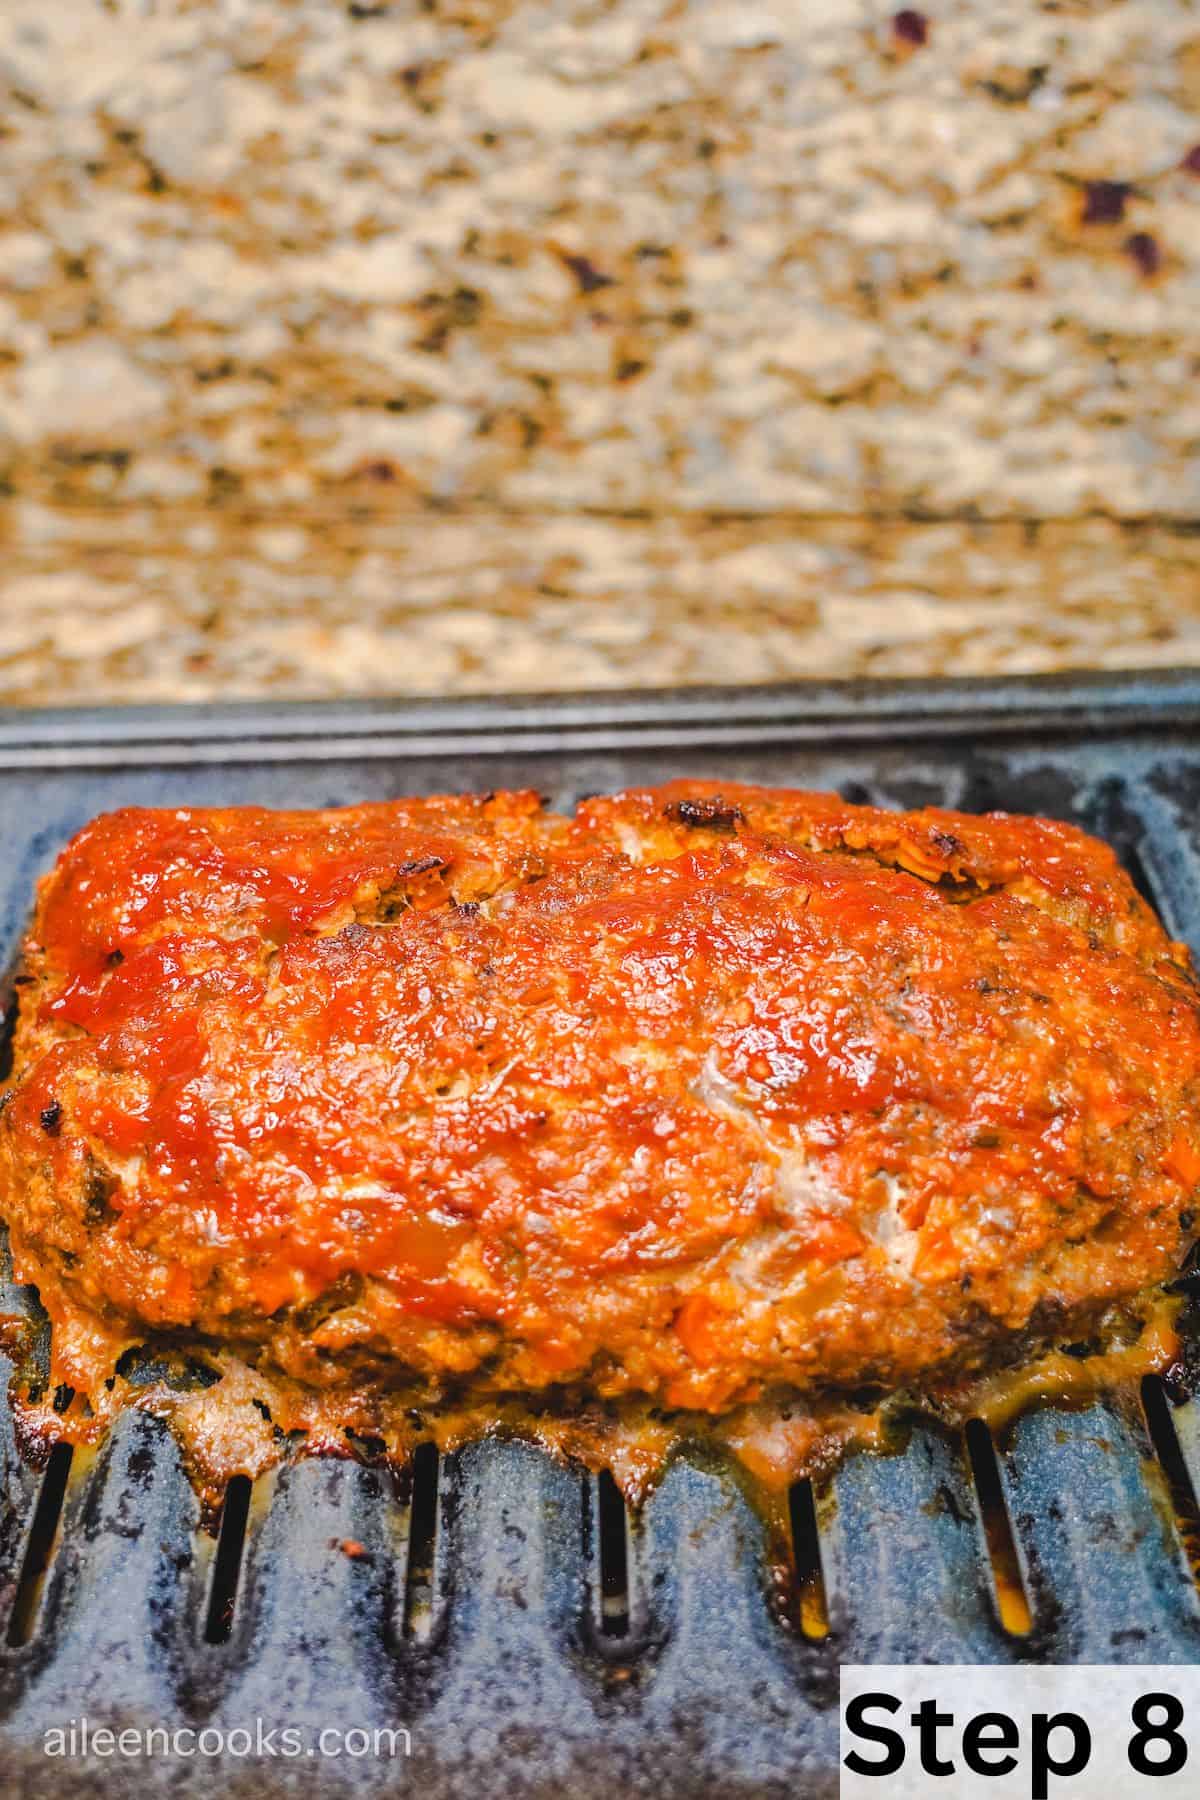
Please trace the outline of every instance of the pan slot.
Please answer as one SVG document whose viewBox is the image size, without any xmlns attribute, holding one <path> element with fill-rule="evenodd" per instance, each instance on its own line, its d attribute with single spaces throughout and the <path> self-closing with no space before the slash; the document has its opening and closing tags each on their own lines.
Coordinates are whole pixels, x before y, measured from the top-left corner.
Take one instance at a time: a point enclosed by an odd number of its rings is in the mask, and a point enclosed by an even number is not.
<svg viewBox="0 0 1200 1800">
<path fill-rule="evenodd" d="M 827 1593 L 821 1552 L 820 1537 L 813 1483 L 806 1479 L 795 1482 L 790 1489 L 789 1504 L 795 1591 L 796 1618 L 802 1635 L 810 1641 L 821 1642 L 828 1638 L 830 1627 Z"/>
<path fill-rule="evenodd" d="M 1170 1401 L 1160 1376 L 1149 1375 L 1144 1378 L 1141 1387 L 1142 1408 L 1155 1456 L 1163 1475 L 1175 1520 L 1194 1579 L 1200 1580 L 1200 1505 L 1175 1425 Z"/>
<path fill-rule="evenodd" d="M 976 1493 L 985 1542 L 991 1569 L 994 1598 L 1000 1623 L 1006 1633 L 1015 1637 L 1026 1637 L 1032 1629 L 1033 1617 L 1020 1556 L 1006 1504 L 994 1443 L 989 1429 L 981 1419 L 972 1419 L 966 1424 L 965 1441 L 970 1470 Z"/>
<path fill-rule="evenodd" d="M 217 1644 L 227 1642 L 231 1636 L 250 1507 L 252 1484 L 249 1476 L 235 1475 L 228 1481 L 222 1505 L 218 1540 L 212 1570 L 204 1632 L 205 1641 Z"/>
<path fill-rule="evenodd" d="M 1130 841 L 1118 846 L 1121 863 L 1141 897 L 1166 921 L 1162 897 L 1159 893 L 1149 871 L 1141 842 Z"/>
<path fill-rule="evenodd" d="M 424 1443 L 416 1447 L 411 1466 L 411 1495 L 402 1633 L 407 1640 L 426 1641 L 430 1636 L 433 1628 L 437 1553 L 440 1459 L 436 1444 Z"/>
<path fill-rule="evenodd" d="M 840 797 L 848 804 L 856 806 L 877 807 L 880 803 L 876 791 L 862 781 L 855 779 L 848 779 L 839 783 L 838 790 Z"/>
<path fill-rule="evenodd" d="M 1195 849 L 1172 806 L 1140 780 L 1116 780 L 1108 786 L 1105 805 L 1091 810 L 1086 825 L 1116 848 L 1123 867 L 1143 899 L 1156 912 L 1171 937 L 1196 942 L 1196 901 L 1198 865 Z"/>
<path fill-rule="evenodd" d="M 6 1634 L 8 1644 L 18 1646 L 28 1643 L 36 1630 L 41 1595 L 59 1540 L 64 1502 L 73 1458 L 73 1446 L 60 1441 L 52 1447 L 40 1484 Z"/>
<path fill-rule="evenodd" d="M 1149 831 L 1122 852 L 1122 861 L 1140 894 L 1157 913 L 1170 936 L 1196 943 L 1194 868 L 1181 867 L 1186 853 L 1181 851 L 1178 838 L 1163 831 L 1160 823 L 1157 836 Z"/>
<path fill-rule="evenodd" d="M 17 989 L 6 992 L 4 979 L 0 977 L 0 1005 L 4 1006 L 0 1017 L 0 1084 L 7 1083 L 13 1073 L 14 1041 L 18 1016 Z"/>
<path fill-rule="evenodd" d="M 597 1623 L 602 1636 L 608 1638 L 628 1637 L 631 1620 L 629 1519 L 625 1500 L 610 1471 L 604 1470 L 590 1482 L 596 1552 L 596 1581 Z"/>
</svg>

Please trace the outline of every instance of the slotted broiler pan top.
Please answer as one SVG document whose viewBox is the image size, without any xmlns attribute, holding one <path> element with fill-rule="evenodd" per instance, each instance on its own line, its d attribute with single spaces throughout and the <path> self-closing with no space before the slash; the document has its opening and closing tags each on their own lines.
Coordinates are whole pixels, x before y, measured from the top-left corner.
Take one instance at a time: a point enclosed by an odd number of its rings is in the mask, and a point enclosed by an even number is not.
<svg viewBox="0 0 1200 1800">
<path fill-rule="evenodd" d="M 1185 1546 L 1200 1478 L 1200 1418 L 1152 1382 L 1143 1394 L 1027 1414 L 996 1448 L 917 1420 L 903 1455 L 855 1458 L 793 1506 L 799 1576 L 771 1566 L 759 1520 L 728 1473 L 698 1453 L 677 1458 L 637 1518 L 626 1520 L 614 1490 L 524 1444 L 488 1441 L 399 1474 L 364 1462 L 300 1459 L 228 1499 L 219 1544 L 203 1531 L 171 1438 L 155 1419 L 127 1413 L 95 1456 L 55 1454 L 42 1472 L 21 1462 L 7 1410 L 0 1411 L 0 1792 L 63 1795 L 420 1793 L 427 1800 L 501 1796 L 818 1796 L 837 1793 L 837 1671 L 844 1662 L 1200 1661 L 1200 1605 Z M 533 785 L 565 808 L 580 794 L 689 774 L 823 788 L 880 804 L 1046 812 L 1110 838 L 1175 935 L 1200 948 L 1200 673 L 948 683 L 906 683 L 536 699 L 7 714 L 0 723 L 0 927 L 11 959 L 40 873 L 88 817 L 119 804 L 325 806 L 413 792 Z M 97 1727 L 223 1732 L 221 1753 L 73 1756 L 47 1754 L 48 1736 Z M 355 1754 L 309 1755 L 322 1728 L 351 1732 Z M 376 1733 L 403 1726 L 411 1754 L 375 1754 Z M 31 1310 L 32 1296 L 7 1284 L 0 1310 Z M 275 1755 L 245 1748 L 257 1731 L 275 1734 Z M 1011 1628 L 1023 1590 L 1032 1625 Z"/>
</svg>

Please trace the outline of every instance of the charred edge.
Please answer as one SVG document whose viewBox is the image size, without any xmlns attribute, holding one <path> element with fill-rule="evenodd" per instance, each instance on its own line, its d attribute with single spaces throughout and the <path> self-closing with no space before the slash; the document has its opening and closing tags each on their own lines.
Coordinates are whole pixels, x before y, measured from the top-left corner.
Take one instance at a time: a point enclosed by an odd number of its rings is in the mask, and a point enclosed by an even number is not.
<svg viewBox="0 0 1200 1800">
<path fill-rule="evenodd" d="M 405 863 L 396 869 L 396 880 L 402 880 L 422 874 L 449 869 L 450 864 L 447 858 L 434 854 L 427 855 Z"/>
<path fill-rule="evenodd" d="M 161 1385 L 176 1393 L 190 1393 L 216 1386 L 222 1378 L 220 1371 L 182 1346 L 157 1340 L 131 1346 L 122 1353 L 114 1366 L 114 1374 L 134 1389 Z"/>
<path fill-rule="evenodd" d="M 939 827 L 933 827 L 930 831 L 930 842 L 938 852 L 949 860 L 965 858 L 967 854 L 966 848 L 960 839 L 953 834 Z"/>
<path fill-rule="evenodd" d="M 1167 1291 L 1182 1293 L 1183 1299 L 1177 1319 L 1178 1354 L 1168 1369 L 1161 1372 L 1161 1379 L 1168 1398 L 1174 1405 L 1178 1405 L 1200 1393 L 1200 1270 L 1196 1266 L 1200 1251 L 1200 1242 L 1190 1246 L 1183 1262 L 1183 1273 L 1177 1283 L 1168 1284 Z M 1189 1209 L 1180 1214 L 1180 1229 L 1191 1232 L 1195 1217 Z"/>
<path fill-rule="evenodd" d="M 110 1213 L 110 1203 L 120 1184 L 118 1178 L 89 1151 L 83 1179 L 82 1198 L 85 1215 L 89 1222 L 98 1223 Z"/>
<path fill-rule="evenodd" d="M 669 802 L 664 808 L 664 818 L 689 828 L 704 829 L 733 835 L 744 820 L 742 809 L 735 804 L 724 801 L 720 795 Z"/>
</svg>

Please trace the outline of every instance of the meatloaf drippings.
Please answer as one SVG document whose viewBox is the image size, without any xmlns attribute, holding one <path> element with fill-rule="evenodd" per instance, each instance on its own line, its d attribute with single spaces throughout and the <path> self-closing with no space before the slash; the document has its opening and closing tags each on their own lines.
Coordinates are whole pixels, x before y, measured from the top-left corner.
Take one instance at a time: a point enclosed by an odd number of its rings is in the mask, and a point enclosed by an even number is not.
<svg viewBox="0 0 1200 1800">
<path fill-rule="evenodd" d="M 500 1409 L 519 1399 L 727 1415 L 781 1398 L 828 1407 L 865 1390 L 945 1394 L 1050 1345 L 1118 1336 L 1182 1259 L 1200 1178 L 1200 995 L 1183 946 L 1172 944 L 1105 844 L 1047 819 L 876 810 L 819 794 L 686 781 L 584 801 L 566 818 L 529 793 L 415 799 L 326 811 L 124 809 L 86 826 L 41 884 L 20 981 L 13 1077 L 0 1116 L 0 1200 L 19 1278 L 37 1285 L 52 1322 L 53 1374 L 96 1417 L 123 1391 L 117 1363 L 134 1345 L 182 1345 L 233 1383 L 293 1395 L 293 1411 L 369 1430 L 399 1406 Z"/>
</svg>

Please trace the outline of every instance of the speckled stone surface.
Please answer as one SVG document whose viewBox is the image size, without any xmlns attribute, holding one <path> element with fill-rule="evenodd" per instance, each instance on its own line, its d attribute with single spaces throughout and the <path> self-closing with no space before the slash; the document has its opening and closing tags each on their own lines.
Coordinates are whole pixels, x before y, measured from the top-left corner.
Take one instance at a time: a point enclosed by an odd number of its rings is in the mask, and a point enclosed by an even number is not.
<svg viewBox="0 0 1200 1800">
<path fill-rule="evenodd" d="M 414 515 L 394 520 L 249 518 L 227 512 L 182 518 L 154 511 L 76 519 L 68 545 L 54 510 L 22 508 L 22 552 L 8 567 L 8 602 L 0 616 L 0 697 L 27 702 L 204 699 L 238 696 L 471 692 L 761 681 L 810 676 L 980 674 L 1063 668 L 1200 665 L 1200 536 L 1096 520 L 1027 526 L 1006 524 L 656 520 Z"/>
<path fill-rule="evenodd" d="M 1180 661 L 1200 658 L 1198 547 L 1187 531 L 1200 502 L 1200 14 L 1183 0 L 954 0 L 906 31 L 869 0 L 351 0 L 5 0 L 0 19 L 0 697 L 30 699 L 571 685 Z"/>
</svg>

